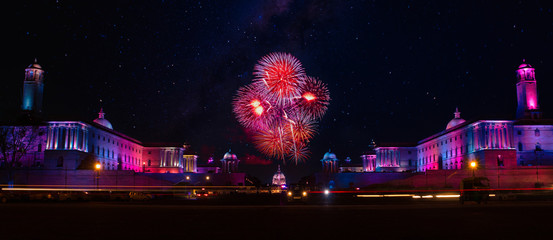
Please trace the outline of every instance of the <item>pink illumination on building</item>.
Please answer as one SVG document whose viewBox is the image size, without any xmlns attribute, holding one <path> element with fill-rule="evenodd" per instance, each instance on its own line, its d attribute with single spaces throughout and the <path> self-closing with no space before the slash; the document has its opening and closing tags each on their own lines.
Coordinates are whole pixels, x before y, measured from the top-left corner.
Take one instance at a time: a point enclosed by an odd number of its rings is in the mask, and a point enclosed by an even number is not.
<svg viewBox="0 0 553 240">
<path fill-rule="evenodd" d="M 529 64 L 527 64 L 523 59 L 523 62 L 516 71 L 517 75 L 517 82 L 516 86 L 517 90 L 517 100 L 518 106 L 516 115 L 517 119 L 528 118 L 540 118 L 538 99 L 537 87 L 536 82 L 535 73 L 535 69 Z"/>
</svg>

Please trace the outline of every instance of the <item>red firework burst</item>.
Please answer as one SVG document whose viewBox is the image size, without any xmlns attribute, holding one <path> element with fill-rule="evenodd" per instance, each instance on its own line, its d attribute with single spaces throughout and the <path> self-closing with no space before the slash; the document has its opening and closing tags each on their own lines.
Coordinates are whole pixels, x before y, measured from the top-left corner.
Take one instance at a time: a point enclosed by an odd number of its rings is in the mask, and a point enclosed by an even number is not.
<svg viewBox="0 0 553 240">
<path fill-rule="evenodd" d="M 275 116 L 274 111 L 271 104 L 267 101 L 265 96 L 260 92 L 258 85 L 253 84 L 243 87 L 238 90 L 238 93 L 233 102 L 233 110 L 236 115 L 238 120 L 244 127 L 249 128 L 253 128 L 257 129 L 262 128 L 268 125 Z"/>
<path fill-rule="evenodd" d="M 300 92 L 301 97 L 296 100 L 296 105 L 300 112 L 304 112 L 312 118 L 320 119 L 325 113 L 328 107 L 330 100 L 330 95 L 328 89 L 326 85 L 320 81 L 312 77 L 305 77 L 304 84 L 300 86 Z"/>
<path fill-rule="evenodd" d="M 317 124 L 315 120 L 304 114 L 300 114 L 294 113 L 289 115 L 289 124 L 292 132 L 293 138 L 296 142 L 307 142 L 316 134 Z"/>
<path fill-rule="evenodd" d="M 265 129 L 258 131 L 256 135 L 254 135 L 254 142 L 259 151 L 268 156 L 284 160 L 286 156 L 290 154 L 291 135 L 286 127 L 281 126 L 277 126 L 270 129 Z"/>
<path fill-rule="evenodd" d="M 233 110 L 239 122 L 245 127 L 253 132 L 253 140 L 258 150 L 269 157 L 285 160 L 292 159 L 296 162 L 305 160 L 309 153 L 307 145 L 316 133 L 318 119 L 322 117 L 327 109 L 330 99 L 328 89 L 325 84 L 311 77 L 306 77 L 300 62 L 290 54 L 284 53 L 271 53 L 260 60 L 254 69 L 255 78 L 253 84 L 240 88 L 233 102 Z"/>
<path fill-rule="evenodd" d="M 255 79 L 254 82 L 263 83 L 266 87 L 266 94 L 278 103 L 281 103 L 290 100 L 298 95 L 299 86 L 303 85 L 303 79 L 305 74 L 300 62 L 292 55 L 285 53 L 272 53 L 266 56 L 265 56 L 255 65 L 254 70 Z"/>
</svg>

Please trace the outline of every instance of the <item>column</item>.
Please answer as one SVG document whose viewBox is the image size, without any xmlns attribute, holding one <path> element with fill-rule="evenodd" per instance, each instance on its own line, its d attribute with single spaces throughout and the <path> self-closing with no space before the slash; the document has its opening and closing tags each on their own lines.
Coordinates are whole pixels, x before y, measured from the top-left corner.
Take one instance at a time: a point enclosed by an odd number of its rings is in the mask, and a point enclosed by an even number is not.
<svg viewBox="0 0 553 240">
<path fill-rule="evenodd" d="M 52 128 L 51 126 L 48 126 L 47 139 L 46 149 L 51 149 L 52 147 L 52 139 L 53 135 Z"/>
<path fill-rule="evenodd" d="M 499 135 L 498 137 L 499 132 L 498 129 L 500 127 L 494 124 L 493 129 L 493 143 L 494 141 L 493 147 L 495 148 L 499 148 Z"/>
<path fill-rule="evenodd" d="M 54 140 L 54 145 L 53 149 L 57 149 L 58 148 L 59 140 L 59 129 L 60 131 L 59 127 L 55 127 L 54 130 L 54 138 L 53 136 Z"/>
<path fill-rule="evenodd" d="M 501 148 L 501 125 L 497 125 L 495 129 L 496 133 L 496 148 Z"/>
<path fill-rule="evenodd" d="M 73 149 L 73 127 L 69 127 L 68 130 L 68 149 Z"/>
<path fill-rule="evenodd" d="M 512 142 L 511 140 L 512 126 L 508 125 L 507 124 L 506 131 L 506 139 L 508 148 L 513 148 Z"/>
<path fill-rule="evenodd" d="M 484 126 L 481 127 L 480 132 L 480 144 L 481 142 L 480 148 L 483 149 L 481 148 L 486 148 L 487 146 L 487 138 L 486 127 L 483 123 Z"/>
<path fill-rule="evenodd" d="M 83 128 L 83 150 L 84 152 L 88 152 L 88 132 L 87 130 Z"/>
<path fill-rule="evenodd" d="M 505 132 L 505 127 L 506 129 L 505 125 L 502 125 L 501 130 L 500 128 L 501 139 L 501 143 L 500 147 L 503 149 L 504 149 L 506 145 Z"/>
<path fill-rule="evenodd" d="M 66 127 L 64 127 L 65 130 L 64 133 L 65 138 L 64 141 L 65 139 L 64 144 L 64 149 L 68 149 L 69 141 L 68 142 L 69 134 L 69 129 Z"/>
</svg>

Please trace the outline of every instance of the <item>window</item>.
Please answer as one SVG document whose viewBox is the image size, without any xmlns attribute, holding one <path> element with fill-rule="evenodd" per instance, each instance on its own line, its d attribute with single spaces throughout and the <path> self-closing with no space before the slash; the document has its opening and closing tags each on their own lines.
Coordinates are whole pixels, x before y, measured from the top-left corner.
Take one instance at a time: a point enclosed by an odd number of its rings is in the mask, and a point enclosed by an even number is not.
<svg viewBox="0 0 553 240">
<path fill-rule="evenodd" d="M 63 156 L 59 156 L 61 157 L 58 157 L 57 163 L 57 167 L 63 167 L 64 161 Z"/>
<path fill-rule="evenodd" d="M 518 130 L 517 133 L 518 135 L 522 135 L 522 131 L 520 130 Z"/>
<path fill-rule="evenodd" d="M 518 149 L 519 151 L 523 151 L 523 145 L 520 141 L 518 144 Z"/>
<path fill-rule="evenodd" d="M 503 161 L 502 155 L 497 155 L 497 166 L 504 166 L 504 162 Z"/>
<path fill-rule="evenodd" d="M 151 166 L 151 160 L 148 160 L 148 166 Z M 409 160 L 410 164 L 411 166 L 411 160 Z"/>
<path fill-rule="evenodd" d="M 42 151 L 42 144 L 39 143 L 37 147 L 37 151 L 40 152 Z"/>
<path fill-rule="evenodd" d="M 535 130 L 535 136 L 538 137 L 540 136 L 540 131 L 537 127 Z"/>
</svg>

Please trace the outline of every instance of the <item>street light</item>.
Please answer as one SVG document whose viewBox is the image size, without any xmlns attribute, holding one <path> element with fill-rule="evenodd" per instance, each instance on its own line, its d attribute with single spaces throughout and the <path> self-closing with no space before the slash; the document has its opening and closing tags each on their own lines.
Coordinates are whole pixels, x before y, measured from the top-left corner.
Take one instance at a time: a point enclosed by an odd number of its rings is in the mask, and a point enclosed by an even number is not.
<svg viewBox="0 0 553 240">
<path fill-rule="evenodd" d="M 476 161 L 471 161 L 470 164 L 470 166 L 472 170 L 472 176 L 475 177 L 475 171 L 474 173 L 476 166 L 477 168 L 477 164 Z"/>
<path fill-rule="evenodd" d="M 96 188 L 98 191 L 99 187 L 99 175 L 101 167 L 101 164 L 100 163 L 96 163 L 95 165 L 96 177 Z"/>
</svg>

